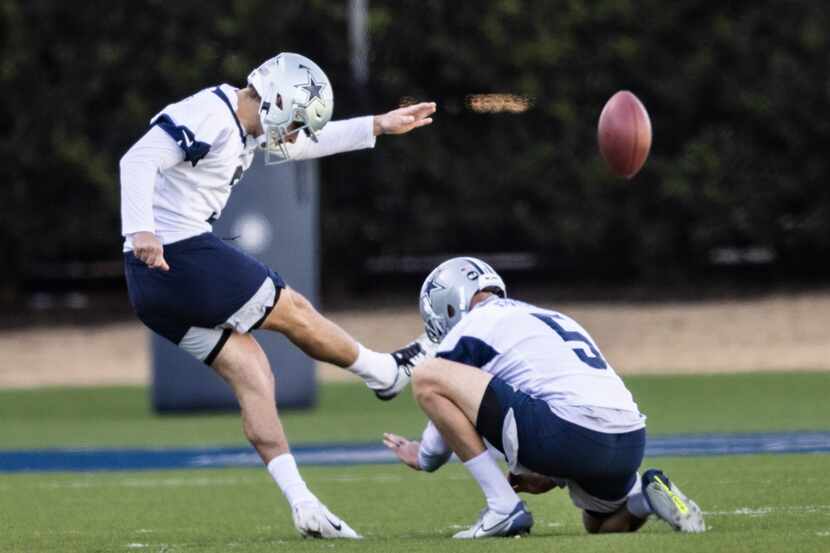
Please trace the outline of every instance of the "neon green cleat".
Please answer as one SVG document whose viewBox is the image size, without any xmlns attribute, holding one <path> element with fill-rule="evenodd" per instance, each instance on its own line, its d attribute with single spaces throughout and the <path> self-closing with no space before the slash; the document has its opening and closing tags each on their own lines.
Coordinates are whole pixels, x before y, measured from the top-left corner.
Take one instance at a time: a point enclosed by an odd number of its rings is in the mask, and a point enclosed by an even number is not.
<svg viewBox="0 0 830 553">
<path fill-rule="evenodd" d="M 692 533 L 700 533 L 706 530 L 702 512 L 696 503 L 690 499 L 659 469 L 650 469 L 643 474 L 642 481 L 642 488 L 647 501 L 656 515 L 667 523 L 676 531 Z"/>
</svg>

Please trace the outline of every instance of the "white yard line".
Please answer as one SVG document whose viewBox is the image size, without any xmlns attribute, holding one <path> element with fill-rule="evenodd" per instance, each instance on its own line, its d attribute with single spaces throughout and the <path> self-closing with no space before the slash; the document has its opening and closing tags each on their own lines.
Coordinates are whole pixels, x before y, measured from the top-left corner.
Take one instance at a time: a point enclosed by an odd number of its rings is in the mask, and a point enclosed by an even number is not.
<svg viewBox="0 0 830 553">
<path fill-rule="evenodd" d="M 742 507 L 729 511 L 704 511 L 704 515 L 709 516 L 736 516 L 759 517 L 765 517 L 774 514 L 811 514 L 827 512 L 830 513 L 830 505 L 797 505 L 793 506 L 773 506 L 751 507 Z"/>
</svg>

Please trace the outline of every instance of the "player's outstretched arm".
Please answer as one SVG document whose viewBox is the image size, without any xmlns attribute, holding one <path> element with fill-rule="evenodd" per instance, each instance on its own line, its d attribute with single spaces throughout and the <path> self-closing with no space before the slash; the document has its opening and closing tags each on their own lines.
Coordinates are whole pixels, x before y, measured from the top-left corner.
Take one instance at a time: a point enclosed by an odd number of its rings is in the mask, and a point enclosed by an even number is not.
<svg viewBox="0 0 830 553">
<path fill-rule="evenodd" d="M 292 159 L 297 160 L 318 158 L 340 153 L 374 147 L 376 137 L 382 134 L 403 134 L 432 123 L 432 115 L 436 109 L 435 103 L 425 102 L 418 104 L 396 109 L 380 115 L 370 115 L 342 120 L 332 121 L 320 132 L 318 141 L 316 142 L 301 134 L 295 144 L 289 144 L 288 149 Z"/>
<path fill-rule="evenodd" d="M 431 116 L 437 110 L 435 102 L 423 102 L 416 104 L 396 109 L 383 114 L 374 116 L 373 121 L 373 132 L 375 136 L 386 134 L 391 134 L 395 135 L 407 133 L 417 128 L 431 124 L 433 120 Z"/>
</svg>

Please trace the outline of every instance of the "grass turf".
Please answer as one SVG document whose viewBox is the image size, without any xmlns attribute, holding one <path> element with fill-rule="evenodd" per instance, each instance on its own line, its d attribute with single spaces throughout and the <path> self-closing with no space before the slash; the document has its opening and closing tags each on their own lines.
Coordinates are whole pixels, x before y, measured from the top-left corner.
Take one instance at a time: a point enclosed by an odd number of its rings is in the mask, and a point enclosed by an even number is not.
<svg viewBox="0 0 830 553">
<path fill-rule="evenodd" d="M 253 469 L 77 474 L 19 474 L 3 476 L 0 486 L 1 551 L 85 552 L 106 551 L 200 552 L 351 551 L 366 553 L 397 551 L 417 552 L 454 551 L 546 551 L 590 553 L 658 551 L 687 552 L 830 551 L 830 505 L 825 492 L 826 455 L 781 455 L 658 460 L 660 464 L 706 511 L 710 531 L 702 535 L 676 534 L 660 521 L 651 521 L 636 535 L 587 536 L 582 529 L 578 514 L 561 490 L 526 499 L 537 523 L 528 538 L 460 543 L 448 539 L 456 530 L 472 522 L 484 500 L 462 466 L 453 463 L 435 474 L 417 473 L 399 465 L 334 468 L 306 468 L 303 472 L 312 489 L 367 539 L 357 543 L 301 540 L 292 527 L 287 507 L 265 471 Z"/>
<path fill-rule="evenodd" d="M 158 416 L 150 411 L 147 389 L 139 387 L 0 391 L 0 449 L 99 446 L 171 446 L 244 444 L 238 413 Z M 648 429 L 651 434 L 687 432 L 740 432 L 790 430 L 830 430 L 830 373 L 788 373 L 782 374 L 692 376 L 629 377 L 625 379 L 642 411 L 648 415 Z M 392 402 L 379 402 L 360 384 L 331 384 L 322 386 L 318 408 L 308 411 L 285 411 L 281 416 L 290 440 L 295 443 L 322 441 L 377 441 L 385 430 L 418 437 L 426 420 L 407 392 Z"/>
<path fill-rule="evenodd" d="M 287 507 L 264 469 L 234 469 L 156 472 L 0 474 L 0 551 L 58 551 L 65 552 L 126 551 L 176 552 L 181 551 L 383 551 L 553 551 L 562 552 L 697 551 L 718 552 L 767 551 L 830 551 L 830 502 L 825 495 L 828 454 L 699 458 L 663 458 L 655 460 L 706 512 L 711 531 L 703 535 L 679 535 L 655 520 L 635 535 L 586 536 L 577 513 L 561 490 L 527 499 L 536 519 L 533 537 L 459 544 L 447 538 L 459 528 L 472 522 L 484 500 L 462 466 L 453 464 L 432 475 L 417 473 L 398 465 L 318 468 L 305 466 L 302 472 L 314 491 L 367 538 L 359 543 L 303 541 L 294 533 Z M 172 446 L 242 443 L 238 414 L 158 417 L 148 410 L 146 390 L 141 388 L 0 391 L 0 447 L 6 449 L 26 447 L 151 445 Z M 651 433 L 830 429 L 830 374 L 783 374 L 763 375 L 626 378 L 648 420 Z M 323 386 L 319 408 L 311 411 L 283 413 L 285 425 L 293 442 L 373 440 L 385 429 L 416 436 L 425 421 L 408 395 L 389 403 L 378 402 L 360 385 Z"/>
</svg>

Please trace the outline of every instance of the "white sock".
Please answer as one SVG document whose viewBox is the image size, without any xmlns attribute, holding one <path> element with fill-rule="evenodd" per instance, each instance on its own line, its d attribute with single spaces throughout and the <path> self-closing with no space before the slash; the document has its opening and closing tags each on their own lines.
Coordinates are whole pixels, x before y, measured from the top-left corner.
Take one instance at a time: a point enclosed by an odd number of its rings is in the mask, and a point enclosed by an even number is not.
<svg viewBox="0 0 830 553">
<path fill-rule="evenodd" d="M 375 352 L 358 343 L 358 356 L 355 362 L 351 366 L 346 369 L 362 378 L 369 388 L 374 389 L 381 389 L 386 388 L 392 385 L 397 374 L 397 364 L 391 354 Z"/>
<path fill-rule="evenodd" d="M 639 518 L 644 519 L 648 517 L 653 511 L 648 502 L 643 492 L 631 495 L 628 499 L 626 506 L 627 510 L 633 515 Z"/>
<path fill-rule="evenodd" d="M 272 477 L 282 491 L 292 508 L 298 503 L 310 501 L 317 501 L 317 499 L 308 489 L 304 481 L 300 475 L 293 454 L 286 453 L 274 458 L 268 463 L 267 468 Z"/>
<path fill-rule="evenodd" d="M 494 458 L 486 449 L 483 453 L 465 462 L 464 464 L 476 480 L 484 493 L 489 508 L 500 513 L 509 513 L 513 510 L 520 499 L 510 485 Z"/>
</svg>

